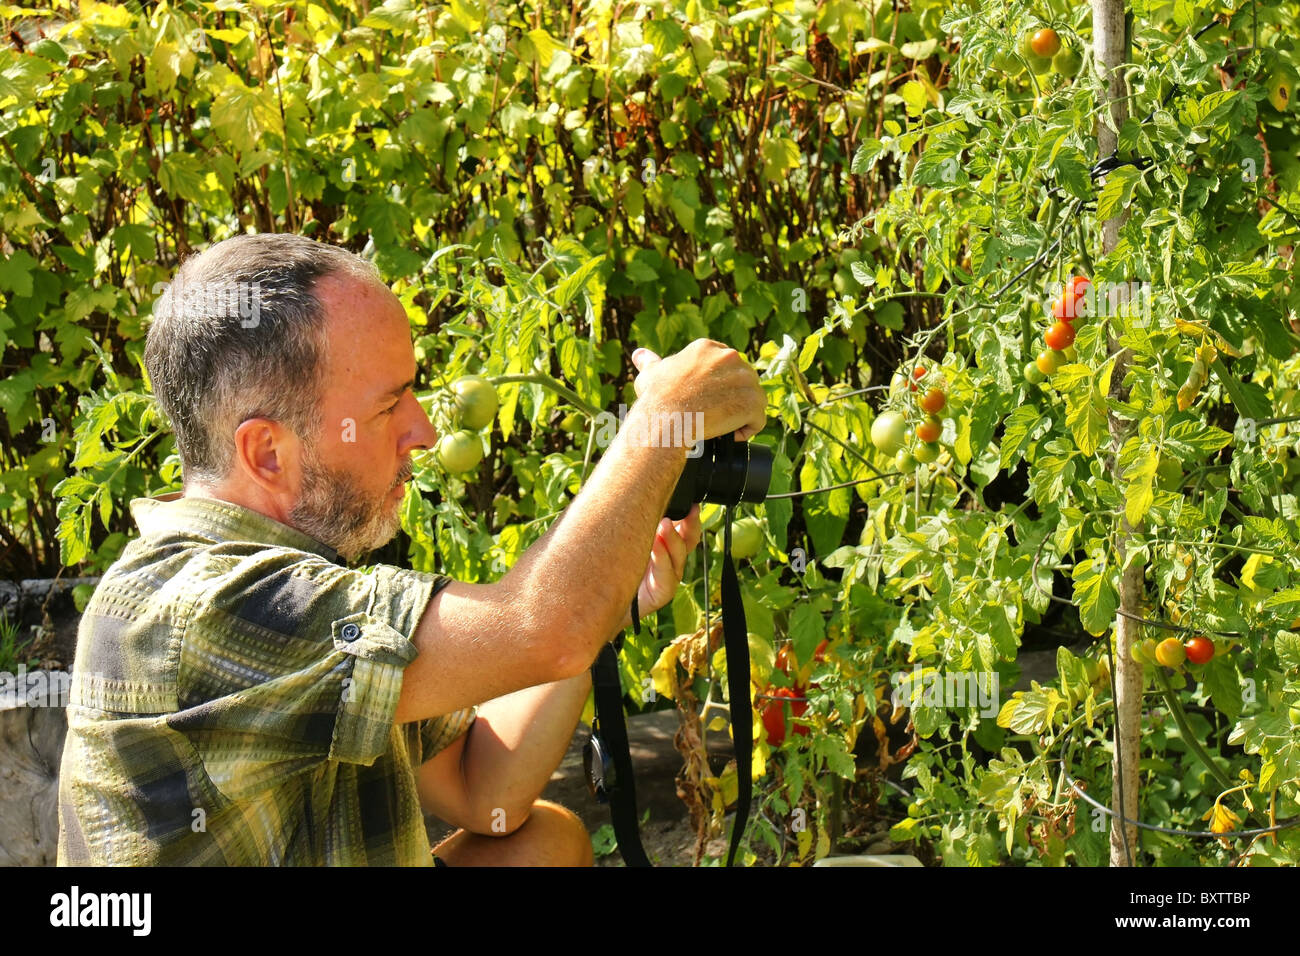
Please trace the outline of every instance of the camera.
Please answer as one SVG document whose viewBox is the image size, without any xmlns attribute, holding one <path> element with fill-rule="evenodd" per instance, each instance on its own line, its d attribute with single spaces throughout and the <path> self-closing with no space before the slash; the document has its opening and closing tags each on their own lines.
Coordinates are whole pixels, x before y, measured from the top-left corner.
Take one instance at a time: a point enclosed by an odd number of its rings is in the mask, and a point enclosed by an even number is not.
<svg viewBox="0 0 1300 956">
<path fill-rule="evenodd" d="M 736 441 L 730 436 L 720 436 L 704 441 L 701 455 L 687 458 L 685 466 L 666 509 L 666 516 L 674 520 L 685 518 L 694 503 L 699 502 L 733 505 L 742 501 L 757 502 L 765 499 L 770 483 L 774 457 L 773 449 L 760 444 Z"/>
</svg>

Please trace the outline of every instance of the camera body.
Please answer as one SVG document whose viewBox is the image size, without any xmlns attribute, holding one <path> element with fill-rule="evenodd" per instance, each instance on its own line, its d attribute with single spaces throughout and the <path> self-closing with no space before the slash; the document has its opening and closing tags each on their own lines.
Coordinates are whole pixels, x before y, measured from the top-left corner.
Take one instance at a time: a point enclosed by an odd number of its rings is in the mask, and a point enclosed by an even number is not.
<svg viewBox="0 0 1300 956">
<path fill-rule="evenodd" d="M 686 517 L 694 503 L 700 502 L 733 505 L 742 501 L 757 502 L 765 499 L 770 483 L 774 458 L 773 449 L 760 444 L 736 441 L 732 436 L 720 436 L 703 441 L 702 453 L 688 458 L 665 512 L 667 517 L 677 521 Z"/>
</svg>

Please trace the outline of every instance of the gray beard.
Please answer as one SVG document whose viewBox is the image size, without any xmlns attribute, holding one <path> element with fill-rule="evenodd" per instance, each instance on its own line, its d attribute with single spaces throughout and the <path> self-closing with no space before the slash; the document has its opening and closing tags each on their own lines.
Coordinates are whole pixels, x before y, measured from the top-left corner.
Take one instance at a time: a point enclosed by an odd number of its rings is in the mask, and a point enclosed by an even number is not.
<svg viewBox="0 0 1300 956">
<path fill-rule="evenodd" d="M 384 545 L 393 538 L 400 526 L 400 504 L 393 505 L 387 495 L 411 474 L 411 462 L 406 462 L 399 476 L 383 495 L 368 499 L 346 472 L 321 465 L 314 448 L 307 448 L 303 464 L 302 490 L 299 499 L 288 516 L 292 526 L 332 548 L 348 562 L 355 561 L 360 555 Z"/>
</svg>

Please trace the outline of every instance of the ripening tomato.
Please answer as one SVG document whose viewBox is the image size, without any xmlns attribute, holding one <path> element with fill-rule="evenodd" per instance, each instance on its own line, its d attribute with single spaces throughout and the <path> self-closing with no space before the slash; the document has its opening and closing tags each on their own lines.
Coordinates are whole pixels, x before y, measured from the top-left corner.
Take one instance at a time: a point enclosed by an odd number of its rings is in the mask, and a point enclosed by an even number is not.
<svg viewBox="0 0 1300 956">
<path fill-rule="evenodd" d="M 1175 669 L 1181 666 L 1187 656 L 1183 644 L 1177 638 L 1172 637 L 1162 640 L 1157 646 L 1155 652 L 1156 660 L 1162 665 Z"/>
<path fill-rule="evenodd" d="M 924 367 L 919 366 L 912 372 L 912 377 L 914 381 L 909 383 L 910 390 L 914 392 L 918 390 L 918 386 L 914 383 L 924 378 L 926 374 Z"/>
<path fill-rule="evenodd" d="M 1035 33 L 1030 42 L 1030 47 L 1036 56 L 1049 58 L 1055 56 L 1062 49 L 1058 34 L 1052 28 L 1044 28 Z"/>
<path fill-rule="evenodd" d="M 1046 376 L 1051 376 L 1062 365 L 1066 363 L 1066 357 L 1061 351 L 1057 350 L 1047 349 L 1040 353 L 1036 361 L 1038 369 Z"/>
<path fill-rule="evenodd" d="M 1197 635 L 1186 641 L 1184 645 L 1187 659 L 1194 664 L 1203 664 L 1207 662 L 1214 656 L 1215 650 L 1214 643 L 1205 636 Z"/>
<path fill-rule="evenodd" d="M 1063 351 L 1075 341 L 1075 333 L 1073 328 L 1067 321 L 1058 321 L 1049 328 L 1045 335 L 1045 342 L 1049 349 Z"/>
<path fill-rule="evenodd" d="M 929 414 L 934 415 L 941 411 L 946 403 L 946 395 L 940 388 L 931 388 L 919 401 L 920 407 Z"/>
<path fill-rule="evenodd" d="M 916 433 L 919 440 L 926 443 L 934 443 L 938 441 L 942 433 L 942 422 L 938 419 L 932 416 L 916 428 Z"/>
</svg>

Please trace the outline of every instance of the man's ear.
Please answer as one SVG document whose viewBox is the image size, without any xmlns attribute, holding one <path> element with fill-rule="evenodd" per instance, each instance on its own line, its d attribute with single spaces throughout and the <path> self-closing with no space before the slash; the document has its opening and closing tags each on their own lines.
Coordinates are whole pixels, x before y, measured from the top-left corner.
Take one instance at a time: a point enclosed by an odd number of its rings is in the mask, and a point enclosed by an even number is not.
<svg viewBox="0 0 1300 956">
<path fill-rule="evenodd" d="M 297 493 L 301 466 L 301 446 L 294 432 L 273 419 L 253 418 L 245 421 L 238 426 L 234 435 L 235 457 L 234 467 L 247 482 L 255 484 L 268 494 L 279 496 L 292 496 Z"/>
</svg>

